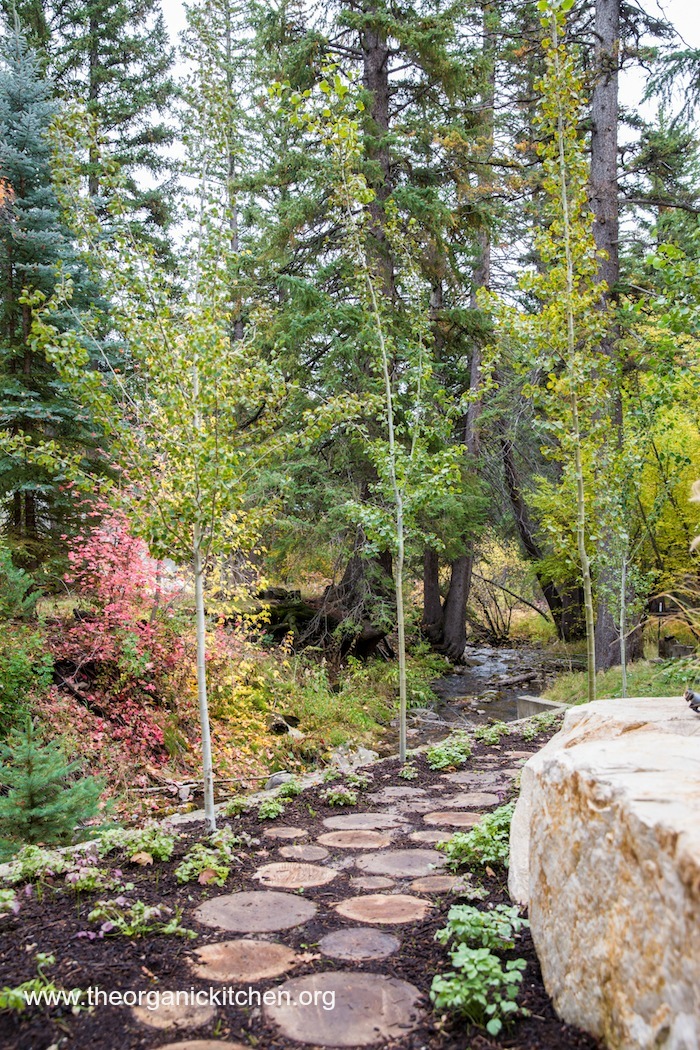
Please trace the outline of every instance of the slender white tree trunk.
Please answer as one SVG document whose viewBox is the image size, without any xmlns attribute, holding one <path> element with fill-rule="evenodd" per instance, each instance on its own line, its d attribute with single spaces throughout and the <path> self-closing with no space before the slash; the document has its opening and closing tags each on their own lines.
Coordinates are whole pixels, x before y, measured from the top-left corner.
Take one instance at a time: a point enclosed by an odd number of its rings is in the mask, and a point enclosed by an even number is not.
<svg viewBox="0 0 700 1050">
<path fill-rule="evenodd" d="M 406 652 L 405 637 L 405 614 L 403 592 L 404 539 L 403 505 L 400 497 L 397 506 L 396 522 L 397 528 L 397 555 L 395 569 L 395 591 L 397 606 L 398 640 L 399 682 L 399 756 L 401 764 L 406 761 L 407 740 L 406 742 L 407 710 Z"/>
<path fill-rule="evenodd" d="M 193 561 L 195 585 L 197 657 L 197 680 L 200 724 L 202 743 L 202 758 L 205 818 L 210 832 L 216 831 L 216 821 L 214 805 L 213 770 L 210 728 L 207 693 L 206 668 L 206 643 L 203 569 L 199 530 L 196 525 L 195 530 L 193 552 Z"/>
<path fill-rule="evenodd" d="M 210 726 L 208 706 L 206 670 L 206 634 L 204 592 L 204 567 L 202 555 L 202 536 L 201 527 L 198 523 L 194 525 L 193 544 L 193 567 L 195 582 L 196 632 L 197 652 L 197 681 L 200 725 L 202 744 L 202 760 L 205 818 L 209 832 L 216 831 L 216 819 L 214 806 L 213 769 Z M 199 397 L 199 375 L 196 361 L 193 367 L 193 401 L 195 408 L 194 421 L 197 431 L 202 430 L 202 421 Z"/>
<path fill-rule="evenodd" d="M 627 553 L 625 549 L 622 556 L 620 600 L 620 653 L 622 677 L 622 683 L 621 694 L 622 698 L 627 698 L 627 663 L 626 640 L 627 568 Z"/>
<path fill-rule="evenodd" d="M 565 148 L 565 133 L 562 110 L 560 106 L 557 121 L 557 138 L 560 186 L 564 239 L 567 290 L 566 303 L 567 329 L 567 350 L 571 380 L 571 403 L 577 501 L 576 531 L 578 552 L 583 582 L 587 649 L 587 678 L 589 703 L 596 699 L 595 637 L 595 622 L 590 564 L 586 546 L 586 503 L 582 456 L 582 446 L 574 364 L 576 348 L 576 339 L 574 309 L 574 267 L 571 240 L 571 228 Z M 555 15 L 552 20 L 553 55 L 558 79 L 560 71 L 559 63 L 557 19 Z"/>
</svg>

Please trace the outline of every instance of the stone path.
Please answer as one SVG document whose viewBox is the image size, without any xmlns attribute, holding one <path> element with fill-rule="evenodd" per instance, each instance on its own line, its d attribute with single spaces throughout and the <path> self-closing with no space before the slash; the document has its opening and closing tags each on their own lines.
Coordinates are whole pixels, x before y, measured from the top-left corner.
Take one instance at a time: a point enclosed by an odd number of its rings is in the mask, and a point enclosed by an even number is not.
<svg viewBox="0 0 700 1050">
<path fill-rule="evenodd" d="M 406 1036 L 419 1025 L 430 1004 L 416 986 L 380 969 L 383 962 L 400 956 L 403 940 L 436 912 L 436 906 L 461 885 L 461 879 L 444 871 L 444 855 L 433 847 L 459 830 L 471 828 L 486 811 L 504 802 L 513 780 L 530 752 L 487 753 L 477 769 L 472 759 L 465 769 L 435 774 L 429 787 L 387 782 L 382 763 L 368 769 L 374 780 L 355 808 L 315 820 L 304 827 L 304 806 L 295 807 L 295 825 L 278 824 L 261 830 L 260 866 L 231 892 L 227 887 L 194 908 L 190 916 L 213 934 L 211 943 L 194 942 L 189 963 L 192 975 L 217 985 L 246 987 L 270 980 L 272 991 L 256 1016 L 262 1025 L 275 1032 L 275 1046 L 354 1047 L 374 1046 Z M 167 1033 L 179 1041 L 153 1045 L 160 1050 L 243 1050 L 240 1043 L 207 1037 L 216 1032 L 211 1006 L 134 1009 L 135 1018 L 145 1027 Z M 306 951 L 291 935 L 312 924 L 314 932 Z M 314 960 L 326 961 L 320 972 L 293 975 Z M 319 922 L 328 927 L 325 933 L 316 934 Z M 507 768 L 492 768 L 500 760 Z"/>
</svg>

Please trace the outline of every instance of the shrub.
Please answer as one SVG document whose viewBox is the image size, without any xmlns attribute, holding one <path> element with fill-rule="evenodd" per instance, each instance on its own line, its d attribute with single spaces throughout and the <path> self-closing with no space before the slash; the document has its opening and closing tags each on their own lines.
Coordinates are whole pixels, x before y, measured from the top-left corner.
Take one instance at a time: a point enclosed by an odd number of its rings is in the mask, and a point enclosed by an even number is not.
<svg viewBox="0 0 700 1050">
<path fill-rule="evenodd" d="M 154 761 L 166 761 L 168 756 L 163 728 L 148 706 L 171 696 L 170 677 L 182 677 L 183 662 L 189 667 L 182 641 L 174 629 L 168 594 L 163 599 L 162 565 L 150 557 L 145 543 L 130 534 L 126 514 L 100 505 L 96 513 L 107 511 L 99 524 L 76 537 L 68 557 L 72 568 L 65 578 L 82 603 L 74 618 L 48 633 L 55 658 L 76 669 L 64 676 L 69 685 L 79 690 L 97 711 L 103 711 L 106 733 L 116 741 L 124 741 L 130 751 Z"/>
<path fill-rule="evenodd" d="M 510 826 L 514 810 L 515 804 L 509 803 L 494 810 L 482 818 L 480 822 L 467 832 L 458 832 L 448 840 L 437 844 L 437 848 L 447 853 L 447 864 L 455 870 L 462 866 L 480 867 L 491 866 L 508 867 Z"/>
<path fill-rule="evenodd" d="M 427 750 L 426 757 L 429 767 L 433 770 L 439 770 L 461 766 L 466 763 L 472 752 L 470 737 L 464 732 L 457 732 L 438 744 L 434 745 Z"/>
<path fill-rule="evenodd" d="M 402 767 L 398 774 L 400 778 L 411 781 L 418 777 L 418 770 L 414 764 L 406 762 Z"/>
<path fill-rule="evenodd" d="M 32 727 L 29 722 L 24 733 L 14 733 L 6 745 L 0 746 L 0 780 L 9 790 L 0 800 L 0 850 L 12 854 L 24 843 L 68 844 L 72 841 L 77 826 L 98 816 L 98 799 L 104 788 L 103 782 L 91 777 L 73 779 L 81 764 L 67 762 L 63 753 L 63 743 L 60 738 L 43 745 L 36 740 Z"/>
</svg>

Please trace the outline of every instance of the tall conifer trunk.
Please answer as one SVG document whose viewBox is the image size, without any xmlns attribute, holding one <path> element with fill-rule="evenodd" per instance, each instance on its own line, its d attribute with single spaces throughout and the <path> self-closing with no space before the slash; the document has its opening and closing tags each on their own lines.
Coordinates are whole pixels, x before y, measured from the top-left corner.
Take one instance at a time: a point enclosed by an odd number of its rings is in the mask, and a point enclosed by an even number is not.
<svg viewBox="0 0 700 1050">
<path fill-rule="evenodd" d="M 593 229 L 596 245 L 601 254 L 598 266 L 599 281 L 607 286 L 602 295 L 603 306 L 615 306 L 620 272 L 619 257 L 618 133 L 619 111 L 620 0 L 596 0 L 594 30 L 595 49 L 594 81 L 591 99 L 591 143 L 590 198 L 595 220 Z M 599 574 L 596 626 L 596 670 L 604 670 L 620 662 L 619 633 L 615 624 L 614 572 L 604 567 Z M 615 389 L 608 410 L 611 416 L 611 441 L 620 447 L 622 440 L 622 409 L 620 391 Z M 601 342 L 600 352 L 613 360 L 617 356 L 619 335 L 615 314 L 611 312 L 611 322 Z M 601 546 L 605 554 L 606 542 L 604 537 Z"/>
<path fill-rule="evenodd" d="M 380 10 L 381 4 L 376 0 L 369 0 L 364 9 L 366 20 L 361 36 L 363 84 L 370 94 L 371 137 L 368 142 L 367 156 L 378 166 L 378 175 L 370 181 L 376 197 L 368 207 L 372 219 L 371 230 L 384 295 L 390 298 L 394 296 L 394 266 L 386 241 L 385 228 L 385 204 L 391 192 L 391 158 L 388 140 L 390 125 L 389 47 L 386 34 L 381 27 Z"/>
<path fill-rule="evenodd" d="M 451 660 L 462 660 L 466 643 L 466 608 L 470 594 L 474 554 L 473 543 L 469 537 L 464 537 L 464 552 L 452 562 L 450 585 L 443 609 L 443 645 L 445 653 Z M 482 6 L 483 30 L 483 51 L 488 70 L 482 95 L 481 112 L 484 162 L 479 175 L 480 190 L 487 193 L 492 181 L 490 162 L 494 135 L 495 61 L 495 37 L 491 21 L 493 17 L 493 4 L 488 0 Z M 482 384 L 482 346 L 478 334 L 472 342 L 469 388 L 471 398 L 464 418 L 464 443 L 471 460 L 476 461 L 480 452 L 479 423 L 482 407 L 480 392 Z M 489 287 L 491 271 L 491 232 L 487 225 L 481 225 L 477 237 L 477 256 L 474 271 L 470 306 L 475 312 L 478 308 L 477 291 Z"/>
</svg>

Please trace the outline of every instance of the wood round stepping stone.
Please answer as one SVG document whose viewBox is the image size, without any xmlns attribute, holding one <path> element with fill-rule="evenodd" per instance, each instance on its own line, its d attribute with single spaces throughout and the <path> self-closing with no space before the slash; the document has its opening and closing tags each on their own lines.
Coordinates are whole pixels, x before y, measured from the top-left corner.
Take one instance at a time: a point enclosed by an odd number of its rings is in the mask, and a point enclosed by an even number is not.
<svg viewBox="0 0 700 1050">
<path fill-rule="evenodd" d="M 410 798 L 416 798 L 425 794 L 425 789 L 408 786 L 387 786 L 376 792 L 370 794 L 366 797 L 375 802 L 383 803 L 392 802 L 397 799 Z"/>
<path fill-rule="evenodd" d="M 215 1006 L 209 1004 L 171 1003 L 166 999 L 162 999 L 165 993 L 161 993 L 161 998 L 154 1010 L 144 1006 L 136 1006 L 132 1008 L 132 1013 L 136 1020 L 151 1028 L 174 1031 L 194 1029 L 204 1026 L 213 1020 L 216 1014 Z"/>
<path fill-rule="evenodd" d="M 207 926 L 238 933 L 274 932 L 298 926 L 310 920 L 318 909 L 310 900 L 295 895 L 271 891 L 248 891 L 214 897 L 206 901 L 195 910 L 194 915 L 197 920 Z"/>
<path fill-rule="evenodd" d="M 213 943 L 203 946 L 194 952 L 198 962 L 191 964 L 193 972 L 201 979 L 233 983 L 260 981 L 276 977 L 288 971 L 295 964 L 296 956 L 294 952 L 284 945 L 273 942 L 248 939 L 237 939 Z"/>
<path fill-rule="evenodd" d="M 420 830 L 411 833 L 408 838 L 413 841 L 423 843 L 435 844 L 439 842 L 446 841 L 452 837 L 450 832 L 435 830 Z"/>
<path fill-rule="evenodd" d="M 422 921 L 431 907 L 429 903 L 423 899 L 405 894 L 384 894 L 380 893 L 349 898 L 335 906 L 337 913 L 343 917 L 357 922 L 392 925 Z"/>
<path fill-rule="evenodd" d="M 395 828 L 405 823 L 405 818 L 393 813 L 373 812 L 351 813 L 327 818 L 323 820 L 324 827 L 334 830 L 383 830 Z"/>
<path fill-rule="evenodd" d="M 405 802 L 399 801 L 394 804 L 395 808 L 401 813 L 411 814 L 420 813 L 420 814 L 431 811 L 440 800 L 432 799 L 421 799 Z"/>
<path fill-rule="evenodd" d="M 332 958 L 350 961 L 366 961 L 386 958 L 398 950 L 400 946 L 400 940 L 396 936 L 366 927 L 352 927 L 334 931 L 322 937 L 317 947 L 322 954 Z"/>
<path fill-rule="evenodd" d="M 289 826 L 280 826 L 266 829 L 263 833 L 263 837 L 270 839 L 291 840 L 308 836 L 308 831 L 304 828 Z"/>
<path fill-rule="evenodd" d="M 444 811 L 438 811 L 427 814 L 423 818 L 424 822 L 428 824 L 456 828 L 468 828 L 472 827 L 481 820 L 484 814 L 480 812 L 466 812 L 454 810 L 448 810 Z"/>
<path fill-rule="evenodd" d="M 279 850 L 279 854 L 288 860 L 302 861 L 311 862 L 326 859 L 329 855 L 329 851 L 322 846 L 307 844 L 295 844 L 282 847 Z"/>
<path fill-rule="evenodd" d="M 251 1050 L 242 1044 L 212 1039 L 206 1039 L 202 1040 L 192 1040 L 180 1041 L 176 1043 L 170 1043 L 158 1048 L 158 1050 Z"/>
<path fill-rule="evenodd" d="M 373 849 L 382 848 L 392 844 L 392 836 L 378 831 L 357 829 L 359 830 L 352 830 L 329 832 L 320 835 L 317 841 L 325 846 L 353 849 Z"/>
<path fill-rule="evenodd" d="M 407 982 L 381 974 L 371 974 L 348 971 L 329 971 L 292 979 L 277 987 L 278 999 L 274 1005 L 264 1005 L 263 1012 L 265 1021 L 275 1023 L 285 1038 L 312 1045 L 337 1048 L 370 1046 L 406 1036 L 420 1021 L 419 990 Z"/>
<path fill-rule="evenodd" d="M 468 789 L 489 791 L 503 787 L 504 777 L 495 772 L 489 771 L 480 775 L 475 773 L 463 771 L 445 775 L 444 780 Z"/>
<path fill-rule="evenodd" d="M 384 875 L 399 878 L 424 876 L 434 872 L 435 868 L 443 867 L 445 860 L 444 856 L 435 850 L 422 849 L 410 849 L 406 850 L 392 850 L 357 858 L 355 866 L 370 874 Z"/>
<path fill-rule="evenodd" d="M 443 875 L 431 875 L 413 880 L 410 884 L 410 889 L 415 892 L 422 893 L 442 893 L 449 892 L 458 884 L 463 881 L 459 876 Z"/>
<path fill-rule="evenodd" d="M 383 876 L 362 876 L 350 879 L 350 885 L 354 888 L 367 890 L 388 889 L 392 888 L 395 884 L 393 880 Z"/>
<path fill-rule="evenodd" d="M 483 792 L 475 792 L 461 793 L 451 797 L 445 798 L 443 797 L 440 801 L 442 805 L 450 808 L 453 807 L 465 809 L 478 808 L 497 805 L 500 800 L 500 795 L 481 791 Z"/>
<path fill-rule="evenodd" d="M 339 873 L 336 869 L 308 863 L 298 863 L 287 861 L 270 863 L 258 869 L 252 877 L 267 886 L 293 890 L 325 885 L 337 877 Z"/>
</svg>

